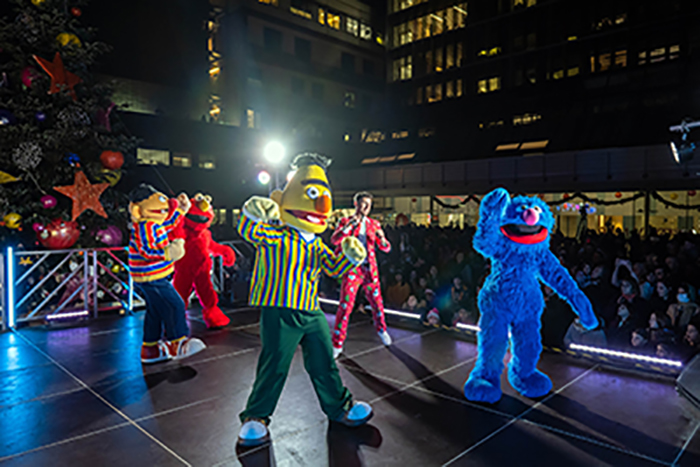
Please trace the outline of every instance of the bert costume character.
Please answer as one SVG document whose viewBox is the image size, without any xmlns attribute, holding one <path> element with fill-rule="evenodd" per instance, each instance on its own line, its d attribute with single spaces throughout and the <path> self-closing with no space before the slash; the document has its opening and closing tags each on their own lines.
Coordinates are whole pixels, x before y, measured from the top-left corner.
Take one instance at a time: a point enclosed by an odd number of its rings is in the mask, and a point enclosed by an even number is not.
<svg viewBox="0 0 700 467">
<path fill-rule="evenodd" d="M 191 200 L 192 206 L 184 219 L 175 230 L 172 236 L 176 238 L 183 238 L 187 247 L 183 258 L 175 263 L 173 285 L 187 306 L 193 287 L 202 305 L 202 316 L 208 328 L 218 328 L 226 326 L 230 320 L 218 306 L 218 296 L 214 289 L 211 278 L 211 271 L 213 263 L 211 256 L 222 256 L 224 266 L 232 266 L 235 262 L 235 254 L 232 248 L 217 243 L 213 240 L 209 228 L 214 217 L 214 211 L 211 205 L 211 197 L 198 193 Z"/>
<path fill-rule="evenodd" d="M 173 263 L 184 256 L 184 240 L 180 239 L 169 241 L 168 234 L 176 225 L 190 208 L 190 202 L 186 194 L 182 194 L 175 200 L 171 200 L 148 184 L 142 184 L 130 193 L 129 211 L 132 220 L 128 259 L 130 273 L 136 286 L 146 302 L 146 309 L 141 359 L 143 363 L 154 363 L 172 359 L 180 359 L 193 355 L 206 347 L 201 340 L 188 337 L 189 332 L 184 303 L 168 279 L 173 272 Z"/>
<path fill-rule="evenodd" d="M 361 265 L 353 269 L 343 277 L 339 305 L 336 316 L 332 339 L 333 345 L 334 358 L 338 357 L 342 351 L 344 342 L 346 338 L 349 318 L 354 306 L 356 295 L 362 287 L 373 312 L 373 318 L 376 330 L 383 344 L 387 346 L 391 344 L 391 338 L 386 329 L 383 301 L 380 288 L 375 250 L 375 246 L 385 253 L 391 251 L 391 246 L 386 238 L 379 222 L 368 217 L 372 204 L 372 195 L 367 192 L 359 192 L 354 197 L 354 203 L 356 210 L 353 216 L 341 219 L 330 241 L 339 247 L 347 236 L 353 236 L 359 239 L 367 251 L 367 257 Z"/>
<path fill-rule="evenodd" d="M 319 277 L 321 271 L 332 277 L 340 277 L 365 259 L 366 253 L 361 243 L 355 237 L 347 237 L 342 244 L 342 255 L 337 255 L 316 236 L 327 228 L 326 219 L 332 209 L 332 199 L 326 169 L 331 160 L 319 155 L 306 153 L 297 156 L 292 165 L 295 172 L 283 191 L 275 190 L 270 198 L 253 197 L 244 204 L 238 229 L 243 238 L 258 247 L 251 284 L 250 305 L 261 307 L 260 330 L 262 347 L 258 362 L 255 382 L 246 407 L 239 417 L 243 423 L 238 440 L 241 446 L 253 446 L 261 444 L 270 438 L 267 427 L 283 388 L 295 350 L 301 343 L 306 370 L 309 374 L 323 411 L 330 419 L 353 427 L 367 422 L 372 414 L 371 406 L 363 402 L 353 402 L 350 392 L 343 385 L 333 357 L 329 327 L 323 312 L 319 308 L 317 293 Z M 271 225 L 272 220 L 281 220 L 281 225 Z"/>
</svg>

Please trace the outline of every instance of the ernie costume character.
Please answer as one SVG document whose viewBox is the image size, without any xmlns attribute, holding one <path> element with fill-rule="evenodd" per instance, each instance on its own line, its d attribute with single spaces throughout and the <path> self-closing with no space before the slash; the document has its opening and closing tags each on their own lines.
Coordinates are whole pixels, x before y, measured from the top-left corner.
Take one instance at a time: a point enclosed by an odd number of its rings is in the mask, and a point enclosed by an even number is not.
<svg viewBox="0 0 700 467">
<path fill-rule="evenodd" d="M 173 272 L 173 263 L 184 256 L 184 239 L 168 240 L 168 235 L 190 208 L 190 201 L 185 193 L 172 200 L 149 185 L 142 184 L 130 193 L 129 211 L 132 219 L 128 258 L 129 271 L 137 288 L 146 302 L 146 309 L 141 357 L 142 363 L 155 363 L 173 359 L 178 360 L 192 355 L 207 347 L 200 339 L 188 337 L 189 333 L 184 303 L 168 279 Z"/>
<path fill-rule="evenodd" d="M 225 326 L 231 321 L 218 306 L 218 296 L 214 289 L 211 279 L 211 271 L 213 263 L 211 256 L 222 256 L 224 266 L 231 267 L 235 262 L 236 256 L 232 248 L 217 243 L 213 240 L 209 228 L 214 218 L 214 211 L 211 205 L 211 196 L 198 193 L 190 200 L 192 206 L 172 234 L 172 238 L 183 238 L 187 246 L 184 257 L 175 263 L 173 284 L 187 307 L 193 287 L 202 305 L 202 316 L 208 328 L 219 328 Z"/>
<path fill-rule="evenodd" d="M 379 222 L 368 217 L 372 206 L 372 195 L 367 192 L 359 192 L 354 197 L 355 212 L 352 216 L 341 219 L 330 241 L 339 248 L 344 238 L 351 236 L 358 238 L 363 244 L 367 251 L 367 257 L 361 265 L 353 269 L 343 277 L 342 281 L 339 306 L 337 311 L 332 339 L 333 345 L 334 358 L 338 357 L 342 352 L 347 333 L 348 322 L 353 309 L 357 293 L 362 288 L 373 312 L 373 318 L 376 330 L 383 344 L 389 346 L 392 342 L 386 326 L 376 258 L 375 247 L 385 253 L 390 252 L 391 246 L 386 238 Z"/>
<path fill-rule="evenodd" d="M 250 304 L 261 308 L 260 329 L 262 347 L 258 362 L 255 381 L 245 409 L 240 415 L 242 423 L 238 441 L 241 446 L 256 446 L 270 439 L 267 426 L 281 394 L 296 348 L 301 344 L 306 371 L 310 376 L 323 411 L 330 419 L 349 426 L 358 426 L 368 421 L 372 415 L 372 408 L 365 402 L 353 402 L 351 394 L 343 385 L 333 355 L 329 327 L 324 314 L 319 307 L 317 293 L 319 276 L 322 271 L 332 277 L 340 277 L 365 259 L 366 251 L 356 237 L 346 237 L 342 243 L 342 255 L 337 255 L 316 236 L 327 228 L 326 220 L 332 209 L 331 191 L 325 171 L 331 161 L 322 155 L 305 153 L 297 156 L 292 165 L 294 173 L 283 191 L 276 190 L 267 198 L 254 196 L 244 204 L 238 230 L 244 239 L 258 247 L 251 284 Z M 270 221 L 279 221 L 282 225 L 273 225 Z"/>
</svg>

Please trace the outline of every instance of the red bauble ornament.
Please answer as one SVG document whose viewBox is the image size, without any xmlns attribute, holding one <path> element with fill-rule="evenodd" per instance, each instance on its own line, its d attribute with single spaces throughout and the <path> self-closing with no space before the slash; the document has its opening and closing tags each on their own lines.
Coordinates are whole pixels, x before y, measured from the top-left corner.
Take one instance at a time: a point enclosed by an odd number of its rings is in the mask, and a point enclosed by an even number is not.
<svg viewBox="0 0 700 467">
<path fill-rule="evenodd" d="M 415 203 L 417 202 L 417 198 L 412 198 L 412 202 Z"/>
<path fill-rule="evenodd" d="M 614 196 L 619 199 L 620 198 L 622 197 L 622 193 L 620 192 L 616 192 Z"/>
<path fill-rule="evenodd" d="M 80 235 L 80 229 L 78 223 L 61 219 L 55 219 L 41 230 L 37 232 L 37 237 L 40 243 L 45 247 L 52 250 L 67 249 L 71 248 L 77 241 Z"/>
<path fill-rule="evenodd" d="M 76 17 L 80 17 L 82 14 L 82 13 L 81 9 L 77 7 L 74 7 L 70 9 L 72 15 Z"/>
<path fill-rule="evenodd" d="M 688 196 L 692 197 L 696 195 L 696 191 L 694 190 L 689 190 L 688 192 Z"/>
<path fill-rule="evenodd" d="M 104 150 L 100 156 L 100 160 L 105 168 L 111 170 L 117 170 L 121 168 L 124 162 L 124 157 L 122 153 L 118 151 Z"/>
<path fill-rule="evenodd" d="M 564 193 L 562 196 L 563 199 L 567 199 L 571 196 L 567 193 Z"/>
</svg>

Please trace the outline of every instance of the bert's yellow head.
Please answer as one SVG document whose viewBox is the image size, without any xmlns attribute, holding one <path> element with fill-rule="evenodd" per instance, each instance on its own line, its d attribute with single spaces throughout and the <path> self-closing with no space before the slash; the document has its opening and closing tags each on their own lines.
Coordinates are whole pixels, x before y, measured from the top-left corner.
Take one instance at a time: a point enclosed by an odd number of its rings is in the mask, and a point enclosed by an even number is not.
<svg viewBox="0 0 700 467">
<path fill-rule="evenodd" d="M 330 186 L 326 174 L 326 170 L 331 160 L 319 154 L 305 153 L 297 156 L 292 163 L 294 174 L 282 191 L 276 190 L 271 194 L 271 198 L 279 205 L 281 220 L 286 224 L 303 231 L 319 234 L 327 229 L 327 219 L 332 210 L 332 198 Z"/>
</svg>

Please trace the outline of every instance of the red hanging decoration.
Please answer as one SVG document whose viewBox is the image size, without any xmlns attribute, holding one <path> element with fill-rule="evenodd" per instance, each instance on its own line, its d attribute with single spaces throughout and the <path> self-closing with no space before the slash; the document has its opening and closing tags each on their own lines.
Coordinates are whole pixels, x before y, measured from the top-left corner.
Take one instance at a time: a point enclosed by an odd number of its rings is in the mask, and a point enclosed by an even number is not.
<svg viewBox="0 0 700 467">
<path fill-rule="evenodd" d="M 620 192 L 616 192 L 614 196 L 619 199 L 620 198 L 622 197 L 622 193 Z"/>
<path fill-rule="evenodd" d="M 77 222 L 66 221 L 62 219 L 55 219 L 42 229 L 37 230 L 37 237 L 39 241 L 44 247 L 55 250 L 71 248 L 77 241 L 80 235 L 80 230 Z"/>
<path fill-rule="evenodd" d="M 688 192 L 688 196 L 693 197 L 696 195 L 696 191 L 694 190 L 689 190 Z"/>
<path fill-rule="evenodd" d="M 49 89 L 48 94 L 53 94 L 61 92 L 68 89 L 74 101 L 78 99 L 73 88 L 83 80 L 76 75 L 65 70 L 60 54 L 57 52 L 54 57 L 53 63 L 35 55 L 32 56 L 42 68 L 51 78 L 50 88 Z"/>
<path fill-rule="evenodd" d="M 108 217 L 99 199 L 101 195 L 111 184 L 108 183 L 91 184 L 82 170 L 75 174 L 74 185 L 54 187 L 52 188 L 73 200 L 72 213 L 72 219 L 73 221 L 84 211 L 88 209 L 92 210 L 99 215 L 105 218 Z"/>
<path fill-rule="evenodd" d="M 80 17 L 82 14 L 82 13 L 81 9 L 77 7 L 74 7 L 70 9 L 72 15 L 76 17 Z"/>
<path fill-rule="evenodd" d="M 122 153 L 118 151 L 104 150 L 100 156 L 100 160 L 103 165 L 106 169 L 113 170 L 117 170 L 121 168 L 124 162 L 124 157 Z"/>
</svg>

